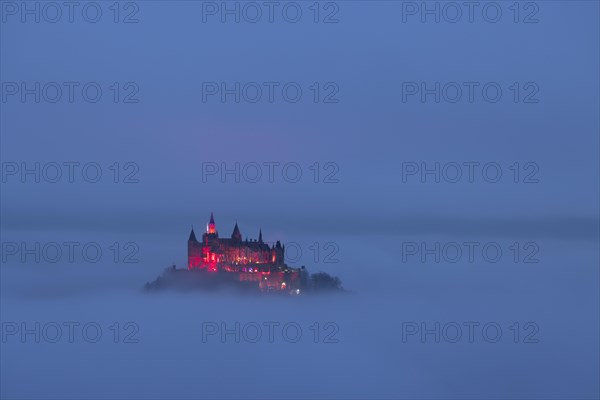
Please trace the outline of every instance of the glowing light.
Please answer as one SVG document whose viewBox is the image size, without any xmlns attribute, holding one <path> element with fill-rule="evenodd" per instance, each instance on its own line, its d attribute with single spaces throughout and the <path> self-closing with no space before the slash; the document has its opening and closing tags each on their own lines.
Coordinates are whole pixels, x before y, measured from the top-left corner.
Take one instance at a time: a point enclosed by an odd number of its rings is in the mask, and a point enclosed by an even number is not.
<svg viewBox="0 0 600 400">
<path fill-rule="evenodd" d="M 219 239 L 215 224 L 211 214 L 211 221 L 206 225 L 207 230 L 201 243 L 195 244 L 188 248 L 188 269 L 200 269 L 206 271 L 240 273 L 239 280 L 259 282 L 261 290 L 274 290 L 278 291 L 287 290 L 287 281 L 291 281 L 294 288 L 290 288 L 290 294 L 300 294 L 296 284 L 298 276 L 296 269 L 286 266 L 283 258 L 275 247 L 262 246 L 249 246 L 238 243 L 232 244 L 227 240 Z M 252 239 L 245 243 L 257 241 Z"/>
</svg>

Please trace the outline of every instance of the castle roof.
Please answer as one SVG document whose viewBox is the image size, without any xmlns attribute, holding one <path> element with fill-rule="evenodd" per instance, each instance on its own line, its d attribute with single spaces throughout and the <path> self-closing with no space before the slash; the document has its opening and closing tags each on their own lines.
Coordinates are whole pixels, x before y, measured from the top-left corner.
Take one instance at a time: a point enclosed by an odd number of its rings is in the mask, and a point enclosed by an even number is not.
<svg viewBox="0 0 600 400">
<path fill-rule="evenodd" d="M 192 228 L 188 241 L 197 241 L 193 227 Z"/>
<path fill-rule="evenodd" d="M 212 211 L 211 214 L 211 215 L 209 223 L 211 224 L 215 224 L 213 213 Z"/>
</svg>

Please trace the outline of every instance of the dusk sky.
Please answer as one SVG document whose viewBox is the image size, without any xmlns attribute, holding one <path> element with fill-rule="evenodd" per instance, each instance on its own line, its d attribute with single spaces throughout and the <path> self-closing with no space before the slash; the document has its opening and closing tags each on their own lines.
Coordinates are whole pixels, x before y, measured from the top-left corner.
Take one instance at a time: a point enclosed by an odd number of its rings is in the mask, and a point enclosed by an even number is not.
<svg viewBox="0 0 600 400">
<path fill-rule="evenodd" d="M 138 1 L 54 2 L 1 0 L 0 5 L 1 310 L 0 399 L 46 398 L 242 398 L 599 398 L 600 214 L 600 7 L 597 1 L 506 1 L 488 2 L 320 1 L 270 2 Z M 143 293 L 141 288 L 172 264 L 186 269 L 187 241 L 192 226 L 200 237 L 213 211 L 221 237 L 229 237 L 237 220 L 244 238 L 280 241 L 302 254 L 285 253 L 290 265 L 339 277 L 349 295 L 243 297 L 226 293 Z M 200 340 L 207 325 L 296 321 L 305 331 L 300 343 Z M 99 324 L 105 333 L 99 343 L 66 339 L 68 321 Z M 503 327 L 499 342 L 468 338 L 468 321 Z M 335 344 L 313 339 L 311 325 L 339 327 Z M 135 344 L 113 341 L 113 323 L 123 334 L 127 321 L 136 325 Z M 42 328 L 53 322 L 65 328 L 60 342 L 51 344 Z M 79 251 L 88 242 L 103 250 L 93 263 Z M 457 344 L 445 335 L 455 322 L 465 331 Z M 420 332 L 440 324 L 441 344 Z M 40 324 L 40 344 L 22 331 Z M 73 261 L 64 249 L 69 242 L 78 242 Z M 47 253 L 48 243 L 58 243 L 62 254 Z M 476 243 L 472 260 L 464 243 Z"/>
</svg>

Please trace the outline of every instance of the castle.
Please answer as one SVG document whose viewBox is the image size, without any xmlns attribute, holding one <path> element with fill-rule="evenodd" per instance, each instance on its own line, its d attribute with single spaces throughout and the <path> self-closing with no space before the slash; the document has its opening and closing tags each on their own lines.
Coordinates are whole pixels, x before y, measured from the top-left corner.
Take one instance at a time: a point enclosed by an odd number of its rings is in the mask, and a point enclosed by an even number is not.
<svg viewBox="0 0 600 400">
<path fill-rule="evenodd" d="M 299 290 L 301 273 L 303 269 L 287 267 L 284 260 L 285 247 L 278 241 L 270 246 L 263 239 L 261 229 L 257 240 L 242 240 L 242 235 L 236 221 L 231 238 L 220 238 L 212 212 L 206 231 L 202 236 L 202 241 L 198 242 L 193 227 L 188 240 L 188 270 L 198 269 L 210 272 L 217 272 L 222 271 L 237 274 L 240 281 L 258 282 L 260 290 L 275 290 L 279 291 L 290 290 Z"/>
</svg>

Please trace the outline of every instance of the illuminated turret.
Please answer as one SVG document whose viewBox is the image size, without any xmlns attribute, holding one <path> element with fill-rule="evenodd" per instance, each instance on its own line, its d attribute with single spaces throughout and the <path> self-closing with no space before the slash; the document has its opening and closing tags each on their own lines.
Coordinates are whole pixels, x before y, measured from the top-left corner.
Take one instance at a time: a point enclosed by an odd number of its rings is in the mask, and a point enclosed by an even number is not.
<svg viewBox="0 0 600 400">
<path fill-rule="evenodd" d="M 195 233 L 192 227 L 188 241 L 188 269 L 199 267 L 201 263 L 201 246 L 198 242 L 196 238 Z"/>
<path fill-rule="evenodd" d="M 285 246 L 282 246 L 281 242 L 277 241 L 275 245 L 272 247 L 271 252 L 272 262 L 276 264 L 284 264 Z"/>
<path fill-rule="evenodd" d="M 207 233 L 211 235 L 215 235 L 218 236 L 218 233 L 216 229 L 216 225 L 214 219 L 213 213 L 211 211 L 211 215 L 210 220 L 207 226 Z"/>
</svg>

